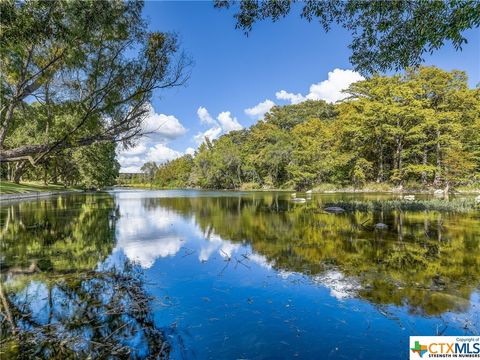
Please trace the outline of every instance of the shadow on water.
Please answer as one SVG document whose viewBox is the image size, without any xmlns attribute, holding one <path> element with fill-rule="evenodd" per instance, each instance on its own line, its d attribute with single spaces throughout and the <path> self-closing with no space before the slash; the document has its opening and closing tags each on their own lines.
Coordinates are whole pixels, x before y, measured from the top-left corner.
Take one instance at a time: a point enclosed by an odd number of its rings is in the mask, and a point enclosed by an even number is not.
<svg viewBox="0 0 480 360">
<path fill-rule="evenodd" d="M 1 325 L 0 352 L 2 358 L 168 358 L 169 348 L 158 328 L 154 325 L 150 307 L 151 298 L 144 291 L 142 274 L 137 267 L 129 263 L 99 266 L 111 253 L 115 244 L 115 225 L 118 213 L 111 195 L 80 195 L 60 197 L 34 202 L 23 202 L 1 207 L 1 251 L 0 315 Z"/>
</svg>

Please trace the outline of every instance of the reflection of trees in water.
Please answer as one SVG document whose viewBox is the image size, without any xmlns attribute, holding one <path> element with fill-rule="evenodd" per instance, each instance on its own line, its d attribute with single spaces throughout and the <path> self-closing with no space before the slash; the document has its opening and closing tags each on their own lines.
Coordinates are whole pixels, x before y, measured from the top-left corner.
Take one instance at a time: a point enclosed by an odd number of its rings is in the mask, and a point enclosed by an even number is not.
<svg viewBox="0 0 480 360">
<path fill-rule="evenodd" d="M 29 268 L 33 260 L 41 271 L 68 271 L 85 269 L 90 270 L 111 253 L 115 242 L 114 199 L 109 195 L 90 195 L 76 195 L 62 196 L 36 201 L 15 203 L 3 206 L 0 211 L 1 233 L 2 234 L 0 244 L 3 257 L 1 261 L 2 272 L 9 270 L 20 272 L 22 268 Z"/>
<path fill-rule="evenodd" d="M 2 207 L 0 214 L 2 236 L 0 242 L 2 252 L 0 293 L 1 351 L 4 356 L 22 358 L 161 358 L 166 356 L 168 349 L 159 331 L 153 323 L 148 296 L 144 292 L 142 279 L 139 273 L 126 263 L 120 271 L 113 269 L 97 272 L 96 267 L 110 255 L 115 243 L 115 223 L 118 212 L 110 195 L 100 195 L 73 195 L 34 202 L 21 202 Z"/>
<path fill-rule="evenodd" d="M 150 309 L 149 298 L 144 294 L 142 277 L 127 265 L 123 271 L 84 272 L 55 277 L 34 276 L 21 291 L 13 291 L 9 284 L 1 285 L 2 348 L 7 356 L 30 359 L 38 357 L 43 358 L 167 358 L 168 348 L 162 340 L 162 335 L 154 324 Z"/>
<path fill-rule="evenodd" d="M 461 310 L 468 306 L 471 293 L 480 285 L 480 224 L 473 213 L 442 213 L 431 211 L 412 212 L 395 210 L 373 211 L 354 211 L 336 215 L 323 213 L 323 204 L 315 201 L 302 205 L 297 205 L 275 195 L 265 195 L 255 197 L 175 198 L 150 199 L 149 207 L 158 204 L 186 216 L 194 215 L 197 223 L 204 232 L 212 230 L 224 239 L 237 242 L 248 241 L 254 250 L 264 256 L 279 270 L 293 271 L 311 275 L 322 274 L 333 267 L 340 269 L 344 275 L 358 278 L 362 288 L 357 295 L 379 304 L 408 304 L 413 312 L 417 311 L 432 314 L 438 314 L 448 310 Z M 375 230 L 373 225 L 379 222 L 387 224 L 389 230 Z"/>
</svg>

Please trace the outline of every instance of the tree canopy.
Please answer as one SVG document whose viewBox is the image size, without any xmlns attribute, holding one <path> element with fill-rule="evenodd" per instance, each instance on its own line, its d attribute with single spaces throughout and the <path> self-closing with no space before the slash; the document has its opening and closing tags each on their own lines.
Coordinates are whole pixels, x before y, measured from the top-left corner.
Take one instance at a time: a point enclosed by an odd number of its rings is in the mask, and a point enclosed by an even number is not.
<svg viewBox="0 0 480 360">
<path fill-rule="evenodd" d="M 362 188 L 367 182 L 388 183 L 394 186 L 418 185 L 424 187 L 447 187 L 477 183 L 480 179 L 480 89 L 469 89 L 465 73 L 458 71 L 447 72 L 435 67 L 421 67 L 407 70 L 403 75 L 377 76 L 352 84 L 346 91 L 350 96 L 338 104 L 329 104 L 324 101 L 307 101 L 299 104 L 273 108 L 263 119 L 248 129 L 231 132 L 212 142 L 208 141 L 200 146 L 192 160 L 188 157 L 159 166 L 154 182 L 164 187 L 241 188 L 287 188 L 306 189 L 329 184 Z"/>
<path fill-rule="evenodd" d="M 85 146 L 101 142 L 121 142 L 128 147 L 144 130 L 142 123 L 148 111 L 148 107 L 153 91 L 183 85 L 188 77 L 188 61 L 181 51 L 175 34 L 148 31 L 146 22 L 141 17 L 143 3 L 134 1 L 29 1 L 23 2 L 10 0 L 1 2 L 0 7 L 1 16 L 0 55 L 2 70 L 0 77 L 0 162 L 26 161 L 35 166 L 63 150 Z"/>
<path fill-rule="evenodd" d="M 448 1 L 413 1 L 405 0 L 385 1 L 364 1 L 350 0 L 344 1 L 328 0 L 324 1 L 310 0 L 303 1 L 289 0 L 268 0 L 264 1 L 254 0 L 215 0 L 216 8 L 235 8 L 236 27 L 248 34 L 256 22 L 268 19 L 277 21 L 286 16 L 295 9 L 295 3 L 300 3 L 301 11 L 300 16 L 308 21 L 318 20 L 327 33 L 335 22 L 350 32 L 353 40 L 349 46 L 352 52 L 350 60 L 358 71 L 365 74 L 380 72 L 391 69 L 398 70 L 421 64 L 423 55 L 434 52 L 450 41 L 458 51 L 467 41 L 463 33 L 467 29 L 480 27 L 480 2 L 476 0 Z"/>
</svg>

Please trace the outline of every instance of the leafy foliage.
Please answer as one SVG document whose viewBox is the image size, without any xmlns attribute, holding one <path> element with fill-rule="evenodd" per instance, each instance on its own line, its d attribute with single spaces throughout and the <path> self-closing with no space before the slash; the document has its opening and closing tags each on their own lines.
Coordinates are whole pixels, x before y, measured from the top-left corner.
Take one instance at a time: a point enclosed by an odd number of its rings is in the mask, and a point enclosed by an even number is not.
<svg viewBox="0 0 480 360">
<path fill-rule="evenodd" d="M 415 70 L 409 69 L 404 75 L 376 76 L 353 84 L 345 91 L 350 95 L 348 99 L 334 105 L 321 101 L 307 101 L 300 104 L 273 108 L 262 120 L 247 130 L 235 131 L 200 146 L 190 166 L 181 166 L 176 161 L 161 165 L 157 173 L 157 181 L 162 186 L 170 186 L 171 181 L 163 178 L 176 179 L 175 187 L 196 186 L 204 188 L 227 189 L 242 188 L 244 183 L 250 187 L 307 189 L 327 183 L 350 185 L 360 188 L 368 182 L 389 183 L 396 186 L 402 186 L 408 183 L 419 183 L 423 186 L 447 187 L 478 182 L 480 168 L 480 89 L 468 89 L 466 75 L 459 71 L 446 72 L 435 67 L 423 67 Z"/>
<path fill-rule="evenodd" d="M 318 20 L 327 33 L 330 29 L 332 24 L 336 23 L 352 33 L 352 42 L 349 47 L 353 51 L 350 60 L 360 72 L 371 73 L 392 69 L 397 70 L 421 64 L 424 53 L 431 53 L 441 47 L 448 41 L 458 50 L 468 41 L 462 34 L 465 30 L 480 26 L 480 2 L 476 0 L 448 1 L 410 1 L 406 0 L 384 1 L 358 1 L 354 0 L 342 1 L 329 0 L 325 1 L 307 0 L 301 2 L 301 16 L 309 21 Z M 274 0 L 261 1 L 253 0 L 215 0 L 215 6 L 219 8 L 235 7 L 236 27 L 248 34 L 257 21 L 269 19 L 277 21 L 286 16 L 296 7 L 291 5 L 297 1 L 285 0 L 280 1 Z"/>
</svg>

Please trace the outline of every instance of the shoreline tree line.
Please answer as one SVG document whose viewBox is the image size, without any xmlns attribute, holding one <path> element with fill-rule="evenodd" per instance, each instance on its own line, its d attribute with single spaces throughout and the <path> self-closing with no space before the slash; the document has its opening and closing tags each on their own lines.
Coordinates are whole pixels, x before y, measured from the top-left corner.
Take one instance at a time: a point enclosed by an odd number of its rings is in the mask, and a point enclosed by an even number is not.
<svg viewBox="0 0 480 360">
<path fill-rule="evenodd" d="M 32 180 L 90 187 L 113 185 L 120 166 L 115 159 L 116 147 L 130 148 L 145 131 L 143 125 L 153 95 L 167 89 L 184 85 L 189 77 L 190 59 L 182 53 L 176 34 L 150 31 L 143 13 L 143 1 L 101 0 L 69 1 L 65 0 L 5 1 L 0 3 L 0 179 L 10 181 Z M 426 113 L 411 119 L 374 127 L 376 136 L 368 138 L 367 133 L 351 137 L 359 142 L 374 141 L 382 150 L 364 148 L 362 153 L 348 150 L 355 145 L 345 129 L 355 127 L 340 120 L 349 112 L 356 117 L 354 105 L 323 106 L 311 104 L 274 110 L 264 122 L 242 133 L 236 133 L 212 143 L 206 142 L 194 159 L 178 160 L 181 170 L 192 166 L 192 175 L 174 175 L 175 180 L 161 180 L 167 187 L 172 185 L 229 188 L 250 184 L 254 186 L 307 187 L 319 182 L 352 183 L 359 185 L 372 180 L 402 183 L 421 176 L 421 182 L 437 184 L 464 181 L 468 171 L 477 172 L 475 142 L 468 140 L 470 130 L 461 129 L 459 137 L 450 135 L 456 131 L 451 126 L 465 126 L 461 120 L 448 118 L 456 113 L 464 113 L 439 95 L 429 108 L 424 104 L 415 109 L 428 109 L 443 116 L 435 131 L 435 122 Z M 442 2 L 379 1 L 361 3 L 351 0 L 343 2 L 293 1 L 214 1 L 215 8 L 233 8 L 237 28 L 249 33 L 256 22 L 269 19 L 274 22 L 297 11 L 306 20 L 319 22 L 327 33 L 334 23 L 352 33 L 351 62 L 356 70 L 366 75 L 420 65 L 423 54 L 437 50 L 449 41 L 459 51 L 467 41 L 463 31 L 479 27 L 480 1 Z M 304 120 L 290 127 L 273 118 L 289 118 L 281 111 L 301 114 L 305 110 Z M 253 137 L 264 146 L 258 150 L 265 159 L 246 152 Z M 326 134 L 321 146 L 308 134 L 310 125 Z M 341 124 L 338 135 L 348 139 L 341 150 L 336 136 L 327 141 L 328 134 L 338 130 L 328 127 Z M 311 163 L 301 156 L 321 156 L 334 157 Z M 408 130 L 408 123 L 420 126 L 417 119 L 423 119 L 424 129 Z M 395 86 L 380 83 L 376 89 L 350 89 L 359 92 Z M 426 143 L 422 147 L 420 139 L 412 140 L 413 133 L 421 133 Z M 374 111 L 367 106 L 389 106 L 387 100 L 382 105 L 365 105 L 364 114 Z M 317 115 L 317 111 L 333 111 L 333 116 Z M 225 149 L 228 159 L 218 155 L 216 149 Z M 457 78 L 458 92 L 466 84 Z M 350 94 L 373 99 L 373 94 Z M 458 162 L 450 155 L 460 150 Z M 229 150 L 229 141 L 239 149 Z M 391 81 L 405 83 L 400 76 Z M 160 171 L 172 175 L 163 166 Z M 453 109 L 449 116 L 444 107 Z M 379 83 L 383 77 L 373 76 Z M 391 146 L 397 146 L 393 156 Z M 408 112 L 405 105 L 399 110 Z M 381 94 L 388 99 L 392 94 Z M 459 106 L 469 107 L 460 101 Z M 306 142 L 298 141 L 303 136 Z"/>
<path fill-rule="evenodd" d="M 399 187 L 431 187 L 447 189 L 460 185 L 472 185 L 480 182 L 480 88 L 468 88 L 466 73 L 459 71 L 448 72 L 435 67 L 420 67 L 392 76 L 374 76 L 369 79 L 354 83 L 346 91 L 348 98 L 335 104 L 311 100 L 299 104 L 273 107 L 264 118 L 250 128 L 231 132 L 211 142 L 207 137 L 194 156 L 187 155 L 160 165 L 144 164 L 145 174 L 129 180 L 167 188 L 250 189 L 270 188 L 309 189 L 328 184 L 361 188 L 368 183 L 385 183 Z"/>
</svg>

